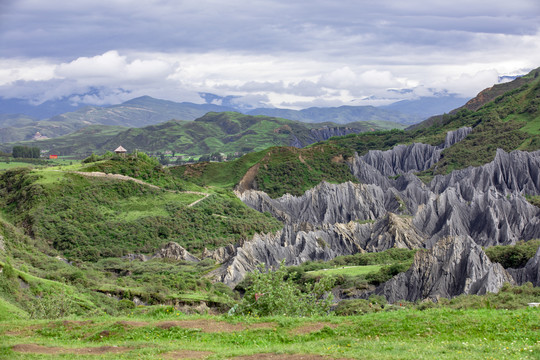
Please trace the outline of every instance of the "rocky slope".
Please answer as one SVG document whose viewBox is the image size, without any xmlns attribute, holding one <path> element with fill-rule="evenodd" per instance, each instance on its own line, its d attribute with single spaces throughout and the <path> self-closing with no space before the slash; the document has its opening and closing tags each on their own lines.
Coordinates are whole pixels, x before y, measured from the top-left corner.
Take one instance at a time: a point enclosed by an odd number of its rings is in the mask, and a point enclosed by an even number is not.
<svg viewBox="0 0 540 360">
<path fill-rule="evenodd" d="M 373 252 L 398 247 L 435 249 L 434 261 L 440 262 L 444 259 L 440 255 L 440 240 L 458 237 L 462 248 L 476 252 L 477 261 L 484 263 L 484 256 L 478 252 L 479 246 L 505 245 L 540 237 L 540 209 L 530 204 L 523 195 L 540 195 L 540 152 L 526 152 L 516 151 L 509 153 L 499 150 L 494 160 L 484 166 L 456 171 L 446 176 L 436 176 L 428 186 L 415 176 L 414 172 L 425 170 L 439 161 L 443 149 L 465 138 L 471 132 L 469 127 L 448 133 L 444 143 L 439 146 L 421 144 L 399 145 L 388 151 L 371 151 L 363 156 L 355 156 L 350 165 L 350 170 L 361 183 L 331 184 L 324 182 L 299 196 L 285 195 L 274 200 L 263 192 L 252 190 L 237 191 L 237 196 L 250 207 L 262 212 L 268 212 L 285 223 L 285 228 L 277 234 L 259 235 L 229 249 L 222 268 L 213 274 L 229 285 L 234 285 L 261 262 L 274 267 L 284 258 L 288 266 L 311 260 L 327 260 L 336 256 L 366 251 Z M 453 296 L 462 291 L 482 292 L 495 290 L 500 276 L 492 274 L 485 278 L 486 284 L 475 278 L 475 285 L 460 285 L 446 291 L 435 289 L 433 294 Z M 429 292 L 417 290 L 414 296 L 431 296 Z M 417 270 L 433 272 L 435 268 L 428 267 Z M 490 272 L 483 268 L 481 279 Z"/>
<path fill-rule="evenodd" d="M 384 296 L 391 303 L 401 300 L 414 301 L 421 299 L 442 297 L 449 298 L 463 294 L 474 294 L 481 295 L 487 292 L 498 292 L 505 282 L 514 283 L 513 279 L 510 275 L 500 264 L 491 262 L 480 246 L 468 238 L 450 237 L 439 240 L 431 250 L 418 252 L 411 267 L 405 272 L 399 274 L 376 289 L 373 293 Z"/>
</svg>

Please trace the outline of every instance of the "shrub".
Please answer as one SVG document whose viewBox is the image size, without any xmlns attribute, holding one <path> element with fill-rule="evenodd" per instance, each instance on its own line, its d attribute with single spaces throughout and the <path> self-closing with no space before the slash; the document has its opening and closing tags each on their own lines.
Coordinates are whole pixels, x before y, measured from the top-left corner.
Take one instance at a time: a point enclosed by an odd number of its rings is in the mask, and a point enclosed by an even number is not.
<svg viewBox="0 0 540 360">
<path fill-rule="evenodd" d="M 485 249 L 485 252 L 492 262 L 498 262 L 505 268 L 520 268 L 526 265 L 527 261 L 534 256 L 540 244 L 540 239 L 537 240 L 521 241 L 513 245 L 499 246 L 495 246 Z"/>
<path fill-rule="evenodd" d="M 333 297 L 328 294 L 333 285 L 333 280 L 329 277 L 323 277 L 318 282 L 311 284 L 307 284 L 304 292 L 301 291 L 299 285 L 295 284 L 290 277 L 287 277 L 287 272 L 283 260 L 276 271 L 265 271 L 264 264 L 259 266 L 258 270 L 250 274 L 251 282 L 241 303 L 236 307 L 232 309 L 231 313 L 247 315 L 262 316 L 282 315 L 289 316 L 299 316 L 322 315 L 328 313 Z"/>
</svg>

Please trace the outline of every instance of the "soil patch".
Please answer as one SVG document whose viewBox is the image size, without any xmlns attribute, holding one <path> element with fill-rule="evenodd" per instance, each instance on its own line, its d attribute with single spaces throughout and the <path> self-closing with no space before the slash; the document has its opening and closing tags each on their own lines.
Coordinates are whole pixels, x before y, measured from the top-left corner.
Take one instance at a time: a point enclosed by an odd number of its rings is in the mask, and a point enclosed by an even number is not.
<svg viewBox="0 0 540 360">
<path fill-rule="evenodd" d="M 253 189 L 253 185 L 256 177 L 258 173 L 260 165 L 261 164 L 257 163 L 248 169 L 248 170 L 244 175 L 237 185 L 236 190 L 241 193 L 245 191 Z"/>
<path fill-rule="evenodd" d="M 235 360 L 264 360 L 268 359 L 277 360 L 329 360 L 333 358 L 331 358 L 319 355 L 311 354 L 282 354 L 265 353 L 257 354 L 236 357 L 232 358 Z M 346 359 L 339 359 L 342 360 L 348 360 Z"/>
<path fill-rule="evenodd" d="M 115 324 L 121 325 L 125 327 L 129 327 L 134 328 L 144 327 L 149 325 L 149 323 L 141 321 L 119 321 Z"/>
<path fill-rule="evenodd" d="M 179 351 L 175 351 L 167 353 L 160 355 L 165 359 L 203 359 L 211 355 L 213 355 L 213 352 L 204 351 L 184 350 L 177 350 Z"/>
<path fill-rule="evenodd" d="M 169 329 L 172 327 L 180 327 L 190 329 L 199 329 L 203 332 L 210 333 L 240 331 L 251 329 L 269 329 L 273 328 L 277 325 L 271 322 L 263 323 L 257 323 L 249 325 L 243 324 L 232 324 L 224 322 L 201 319 L 199 320 L 189 320 L 169 321 L 165 321 L 157 323 L 156 326 L 164 329 Z"/>
<path fill-rule="evenodd" d="M 202 320 L 195 320 L 173 321 L 166 321 L 157 323 L 156 326 L 164 329 L 168 329 L 172 327 L 179 327 L 191 329 L 199 329 L 203 332 L 211 333 L 218 332 L 223 332 L 240 331 L 244 330 L 244 325 L 240 324 L 231 324 L 224 322 L 219 322 L 208 320 Z"/>
<path fill-rule="evenodd" d="M 51 347 L 43 346 L 35 344 L 19 344 L 13 346 L 12 349 L 13 351 L 22 353 L 45 354 L 86 354 L 97 355 L 111 353 L 120 353 L 125 352 L 130 350 L 129 348 L 112 346 L 93 347 L 83 348 L 73 348 Z"/>
<path fill-rule="evenodd" d="M 40 325 L 31 325 L 29 326 L 15 330 L 9 330 L 3 333 L 3 335 L 14 336 L 30 336 L 35 330 L 39 330 L 44 326 Z"/>
<path fill-rule="evenodd" d="M 322 330 L 324 327 L 328 327 L 333 329 L 337 327 L 338 326 L 337 324 L 327 323 L 309 323 L 293 329 L 292 329 L 290 333 L 294 335 L 301 335 L 310 333 Z"/>
</svg>

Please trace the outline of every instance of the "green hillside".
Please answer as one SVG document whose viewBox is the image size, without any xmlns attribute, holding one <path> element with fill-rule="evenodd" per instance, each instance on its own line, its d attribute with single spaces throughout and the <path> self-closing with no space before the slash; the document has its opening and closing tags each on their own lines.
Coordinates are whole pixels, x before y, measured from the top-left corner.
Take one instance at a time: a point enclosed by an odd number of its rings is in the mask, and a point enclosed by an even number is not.
<svg viewBox="0 0 540 360">
<path fill-rule="evenodd" d="M 13 146 L 21 144 L 39 147 L 49 153 L 83 158 L 93 153 L 102 153 L 113 150 L 120 145 L 131 151 L 136 149 L 151 153 L 168 151 L 189 156 L 209 154 L 217 152 L 231 154 L 258 151 L 274 146 L 284 146 L 293 144 L 306 145 L 321 139 L 325 131 L 331 132 L 332 128 L 349 132 L 353 131 L 357 132 L 396 128 L 403 128 L 403 125 L 380 121 L 351 123 L 346 125 L 338 125 L 331 123 L 311 124 L 264 116 L 251 116 L 233 112 L 215 113 L 211 112 L 193 121 L 171 121 L 141 128 L 125 128 L 113 126 L 91 125 L 72 134 L 52 139 L 11 144 L 5 144 L 1 147 L 7 151 Z"/>
</svg>

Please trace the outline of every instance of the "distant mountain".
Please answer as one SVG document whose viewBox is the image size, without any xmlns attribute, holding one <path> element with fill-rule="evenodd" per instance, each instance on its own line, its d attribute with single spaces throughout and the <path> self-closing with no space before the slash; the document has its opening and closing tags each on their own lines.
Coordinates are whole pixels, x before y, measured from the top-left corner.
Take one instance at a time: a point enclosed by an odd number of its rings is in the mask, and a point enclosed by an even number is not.
<svg viewBox="0 0 540 360">
<path fill-rule="evenodd" d="M 118 105 L 114 105 L 106 107 L 88 107 L 80 109 L 75 112 L 67 113 L 56 116 L 50 119 L 52 121 L 78 121 L 82 123 L 93 124 L 98 124 L 131 127 L 141 127 L 156 124 L 173 119 L 180 120 L 193 120 L 211 111 L 217 112 L 230 111 L 234 109 L 222 106 L 209 104 L 198 104 L 186 102 L 179 103 L 171 101 L 156 99 L 148 96 L 144 96 L 130 100 Z"/>
<path fill-rule="evenodd" d="M 44 102 L 38 105 L 33 105 L 28 99 L 6 99 L 0 97 L 0 115 L 22 115 L 40 120 L 47 119 L 56 115 L 68 112 L 72 112 L 82 107 L 87 106 L 87 104 L 77 104 L 68 98 L 64 98 L 59 100 L 52 100 Z"/>
<path fill-rule="evenodd" d="M 27 116 L 17 115 L 0 115 L 0 143 L 30 140 L 38 133 L 49 138 L 53 138 L 71 133 L 84 127 L 96 124 L 129 127 L 141 127 L 156 124 L 174 119 L 183 120 L 193 120 L 211 111 L 221 112 L 232 110 L 227 107 L 209 104 L 197 104 L 186 102 L 180 103 L 143 96 L 120 104 L 106 107 L 87 106 L 74 111 L 54 116 L 50 119 L 37 121 Z"/>
<path fill-rule="evenodd" d="M 234 112 L 211 112 L 193 121 L 174 120 L 141 128 L 129 128 L 99 125 L 91 125 L 71 134 L 52 139 L 29 141 L 18 143 L 5 144 L 0 148 L 9 151 L 14 144 L 36 146 L 53 154 L 87 157 L 91 152 L 100 153 L 113 150 L 120 145 L 131 151 L 136 149 L 146 152 L 158 152 L 170 151 L 187 155 L 203 155 L 217 152 L 228 153 L 243 153 L 262 150 L 272 146 L 290 146 L 301 147 L 333 137 L 362 132 L 395 128 L 402 129 L 404 125 L 387 122 L 360 122 L 343 125 L 332 123 L 322 123 L 312 124 L 271 117 L 246 115 Z"/>
<path fill-rule="evenodd" d="M 423 120 L 421 116 L 406 114 L 395 110 L 378 108 L 373 106 L 341 106 L 339 107 L 329 107 L 327 108 L 313 107 L 301 110 L 282 109 L 274 108 L 259 108 L 246 112 L 250 115 L 261 115 L 279 117 L 297 121 L 310 122 L 332 122 L 342 124 L 359 121 L 387 121 L 404 124 L 413 124 Z"/>
<path fill-rule="evenodd" d="M 448 113 L 453 110 L 464 105 L 470 98 L 466 98 L 450 95 L 451 96 L 431 97 L 420 97 L 419 99 L 411 100 L 404 100 L 393 103 L 389 105 L 378 107 L 381 109 L 391 110 L 420 117 L 423 119 L 427 119 L 428 117 L 440 114 Z"/>
</svg>

